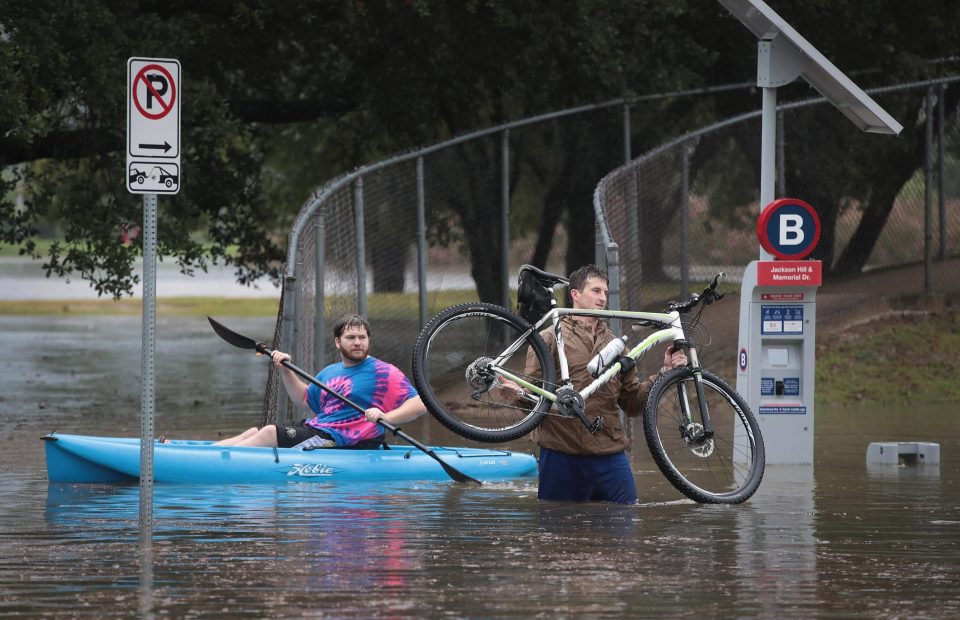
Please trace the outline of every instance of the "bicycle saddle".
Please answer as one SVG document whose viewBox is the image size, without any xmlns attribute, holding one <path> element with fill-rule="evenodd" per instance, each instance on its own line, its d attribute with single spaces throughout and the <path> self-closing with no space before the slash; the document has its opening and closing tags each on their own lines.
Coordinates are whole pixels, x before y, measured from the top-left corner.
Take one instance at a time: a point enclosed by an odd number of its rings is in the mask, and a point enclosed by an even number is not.
<svg viewBox="0 0 960 620">
<path fill-rule="evenodd" d="M 520 273 L 527 271 L 539 282 L 543 285 L 548 287 L 552 287 L 558 283 L 569 284 L 568 278 L 544 271 L 532 265 L 525 264 L 520 267 Z"/>
</svg>

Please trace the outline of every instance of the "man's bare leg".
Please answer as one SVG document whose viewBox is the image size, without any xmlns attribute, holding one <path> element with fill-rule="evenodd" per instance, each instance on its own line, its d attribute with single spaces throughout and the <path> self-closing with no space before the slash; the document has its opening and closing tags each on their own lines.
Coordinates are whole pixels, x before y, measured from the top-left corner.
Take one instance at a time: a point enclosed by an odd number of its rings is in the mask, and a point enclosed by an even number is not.
<svg viewBox="0 0 960 620">
<path fill-rule="evenodd" d="M 238 435 L 215 442 L 214 445 L 232 446 L 235 445 L 271 445 L 268 443 L 247 443 L 263 431 L 270 429 L 269 433 L 273 435 L 273 445 L 276 446 L 276 439 L 275 437 L 276 429 L 274 425 L 268 425 L 260 429 L 254 427 L 250 428 Z"/>
</svg>

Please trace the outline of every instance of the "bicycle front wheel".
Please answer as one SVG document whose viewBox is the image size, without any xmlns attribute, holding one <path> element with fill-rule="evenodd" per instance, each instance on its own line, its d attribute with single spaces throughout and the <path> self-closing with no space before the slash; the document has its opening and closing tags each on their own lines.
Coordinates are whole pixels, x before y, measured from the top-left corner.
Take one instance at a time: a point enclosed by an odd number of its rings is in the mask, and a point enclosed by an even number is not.
<svg viewBox="0 0 960 620">
<path fill-rule="evenodd" d="M 663 474 L 681 493 L 699 503 L 737 504 L 747 500 L 759 487 L 765 465 L 765 450 L 758 422 L 741 396 L 725 382 L 714 374 L 703 371 L 702 380 L 704 404 L 699 401 L 693 371 L 687 367 L 667 372 L 651 388 L 644 417 L 645 437 L 654 459 Z M 705 434 L 700 405 L 705 404 L 713 434 Z"/>
<path fill-rule="evenodd" d="M 500 387 L 498 369 L 502 369 L 535 385 L 553 385 L 555 373 L 552 357 L 540 335 L 524 320 L 502 307 L 484 303 L 473 303 L 452 307 L 435 316 L 423 329 L 414 348 L 412 367 L 414 382 L 428 410 L 446 427 L 459 435 L 476 441 L 493 443 L 514 440 L 532 431 L 541 421 L 552 402 L 543 396 L 534 396 L 529 399 L 518 398 L 515 391 Z"/>
</svg>

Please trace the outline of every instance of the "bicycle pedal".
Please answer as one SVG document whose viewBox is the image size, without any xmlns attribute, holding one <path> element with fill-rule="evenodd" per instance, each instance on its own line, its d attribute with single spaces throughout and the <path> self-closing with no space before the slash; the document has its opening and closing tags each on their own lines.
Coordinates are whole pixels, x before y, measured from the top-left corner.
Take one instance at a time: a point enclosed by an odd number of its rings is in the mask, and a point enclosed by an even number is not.
<svg viewBox="0 0 960 620">
<path fill-rule="evenodd" d="M 598 416 L 591 425 L 589 431 L 590 429 L 591 434 L 595 434 L 603 428 L 604 424 L 602 416 Z"/>
</svg>

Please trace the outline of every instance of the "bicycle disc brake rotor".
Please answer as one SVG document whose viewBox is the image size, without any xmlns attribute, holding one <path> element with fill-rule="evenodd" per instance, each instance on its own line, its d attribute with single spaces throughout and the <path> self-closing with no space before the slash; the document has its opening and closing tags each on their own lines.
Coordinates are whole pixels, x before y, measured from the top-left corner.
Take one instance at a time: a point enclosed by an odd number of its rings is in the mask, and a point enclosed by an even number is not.
<svg viewBox="0 0 960 620">
<path fill-rule="evenodd" d="M 704 431 L 702 424 L 698 423 L 693 423 L 688 425 L 684 433 L 684 438 L 691 452 L 700 457 L 705 458 L 712 455 L 715 446 L 713 438 L 703 440 L 702 438 Z"/>
<path fill-rule="evenodd" d="M 489 390 L 495 379 L 490 369 L 493 360 L 488 357 L 480 357 L 470 364 L 465 371 L 465 378 L 469 385 L 475 389 L 473 396 L 476 397 Z"/>
</svg>

